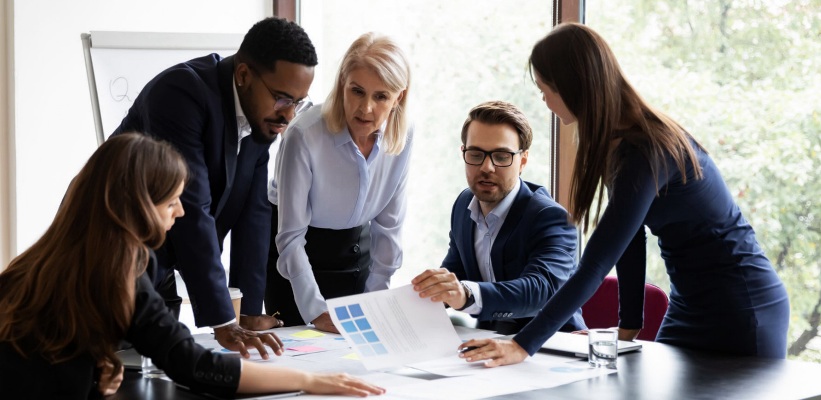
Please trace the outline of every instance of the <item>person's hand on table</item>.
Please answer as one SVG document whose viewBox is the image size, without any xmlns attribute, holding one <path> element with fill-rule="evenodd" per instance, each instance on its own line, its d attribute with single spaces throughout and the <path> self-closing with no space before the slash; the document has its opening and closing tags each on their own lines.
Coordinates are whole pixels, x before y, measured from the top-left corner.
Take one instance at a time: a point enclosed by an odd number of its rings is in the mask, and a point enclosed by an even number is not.
<svg viewBox="0 0 821 400">
<path fill-rule="evenodd" d="M 613 328 L 618 330 L 618 340 L 627 341 L 634 341 L 639 334 L 642 329 L 633 329 L 617 328 Z"/>
<path fill-rule="evenodd" d="M 473 339 L 461 344 L 458 348 L 459 352 L 468 347 L 475 347 L 475 349 L 462 352 L 459 356 L 469 362 L 485 361 L 484 365 L 487 367 L 492 367 L 515 364 L 519 363 L 526 359 L 529 355 L 526 351 L 513 340 L 487 339 Z"/>
<path fill-rule="evenodd" d="M 259 331 L 267 330 L 284 326 L 284 321 L 277 319 L 276 314 L 273 316 L 265 315 L 253 316 L 241 315 L 239 322 L 240 326 L 248 330 Z"/>
<path fill-rule="evenodd" d="M 334 333 L 339 333 L 330 316 L 329 312 L 326 311 L 321 314 L 315 319 L 311 322 L 316 329 L 327 332 Z"/>
<path fill-rule="evenodd" d="M 240 327 L 236 322 L 222 327 L 214 329 L 215 339 L 224 347 L 229 350 L 238 351 L 245 358 L 250 358 L 250 354 L 246 348 L 250 346 L 257 348 L 262 358 L 267 360 L 269 356 L 265 346 L 266 345 L 272 349 L 277 356 L 282 355 L 283 351 L 283 343 L 274 333 L 267 333 L 257 332 Z"/>
<path fill-rule="evenodd" d="M 380 395 L 386 393 L 385 389 L 371 384 L 345 373 L 335 374 L 319 374 L 315 373 L 309 375 L 305 391 L 310 394 L 331 394 L 352 396 L 365 397 L 371 395 Z"/>
<path fill-rule="evenodd" d="M 99 361 L 96 366 L 101 369 L 98 385 L 98 391 L 104 396 L 114 395 L 123 381 L 124 373 L 124 369 L 121 365 L 118 371 L 114 371 L 114 365 L 106 361 Z"/>
<path fill-rule="evenodd" d="M 419 296 L 423 298 L 429 298 L 436 302 L 440 301 L 445 303 L 452 308 L 457 309 L 462 308 L 467 300 L 464 290 L 455 274 L 444 268 L 437 269 L 429 269 L 416 276 L 411 282 L 415 291 L 419 292 Z"/>
</svg>

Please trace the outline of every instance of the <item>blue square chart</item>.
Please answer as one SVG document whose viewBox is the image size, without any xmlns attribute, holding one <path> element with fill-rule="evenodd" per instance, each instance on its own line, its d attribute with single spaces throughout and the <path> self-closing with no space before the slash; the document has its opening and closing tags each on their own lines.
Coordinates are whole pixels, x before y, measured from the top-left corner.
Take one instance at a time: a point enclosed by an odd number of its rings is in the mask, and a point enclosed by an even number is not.
<svg viewBox="0 0 821 400">
<path fill-rule="evenodd" d="M 370 357 L 376 355 L 373 349 L 369 346 L 359 346 L 360 352 L 366 357 Z"/>
<path fill-rule="evenodd" d="M 366 340 L 371 343 L 376 343 L 380 342 L 376 334 L 372 331 L 366 331 L 368 332 L 363 332 L 363 334 Z"/>
<path fill-rule="evenodd" d="M 382 344 L 365 315 L 360 304 L 352 304 L 345 307 L 335 307 L 334 311 L 341 324 L 345 333 L 349 334 L 352 341 L 363 357 L 370 357 L 388 354 L 387 348 Z"/>
<path fill-rule="evenodd" d="M 337 316 L 340 321 L 350 319 L 348 312 L 346 307 L 336 307 L 335 310 Z"/>
<path fill-rule="evenodd" d="M 368 330 L 372 329 L 366 318 L 361 318 L 354 320 L 354 321 L 359 329 L 361 331 Z"/>
<path fill-rule="evenodd" d="M 353 334 L 351 334 L 351 338 L 352 338 L 355 344 L 360 345 L 365 344 L 367 343 L 363 336 L 361 334 L 357 333 Z"/>
<path fill-rule="evenodd" d="M 351 316 L 355 318 L 364 316 L 364 314 L 359 304 L 352 304 L 348 306 Z"/>
<path fill-rule="evenodd" d="M 349 333 L 354 333 L 359 331 L 353 321 L 343 321 L 342 324 L 344 330 Z"/>
<path fill-rule="evenodd" d="M 377 355 L 387 354 L 388 352 L 387 350 L 382 344 L 378 343 L 373 345 L 373 349 Z"/>
</svg>

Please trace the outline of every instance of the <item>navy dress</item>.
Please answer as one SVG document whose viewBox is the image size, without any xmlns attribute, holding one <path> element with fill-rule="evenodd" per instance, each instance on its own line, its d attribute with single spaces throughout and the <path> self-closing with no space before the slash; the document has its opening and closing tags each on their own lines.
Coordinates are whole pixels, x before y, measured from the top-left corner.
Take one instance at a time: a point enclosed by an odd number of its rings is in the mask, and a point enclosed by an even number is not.
<svg viewBox="0 0 821 400">
<path fill-rule="evenodd" d="M 671 281 L 670 303 L 656 340 L 660 342 L 689 348 L 740 355 L 779 358 L 786 357 L 786 337 L 789 320 L 789 302 L 786 290 L 757 241 L 753 229 L 743 217 L 713 161 L 703 150 L 693 143 L 704 177 L 696 181 L 691 164 L 687 163 L 686 184 L 671 156 L 657 167 L 659 178 L 655 181 L 648 159 L 639 148 L 625 140 L 617 148 L 617 159 L 622 160 L 614 179 L 608 186 L 609 202 L 586 247 L 577 272 L 548 302 L 541 312 L 513 339 L 531 355 L 591 296 L 615 263 L 620 285 L 620 328 L 632 329 L 642 328 L 646 265 L 645 244 L 645 225 L 657 236 L 662 257 Z"/>
</svg>

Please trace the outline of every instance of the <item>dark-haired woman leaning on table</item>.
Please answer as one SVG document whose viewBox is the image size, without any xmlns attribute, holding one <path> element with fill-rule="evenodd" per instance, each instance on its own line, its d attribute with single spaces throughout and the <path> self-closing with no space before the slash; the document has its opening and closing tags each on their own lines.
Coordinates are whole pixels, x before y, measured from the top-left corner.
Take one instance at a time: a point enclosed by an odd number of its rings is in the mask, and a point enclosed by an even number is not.
<svg viewBox="0 0 821 400">
<path fill-rule="evenodd" d="M 602 37 L 585 25 L 566 23 L 558 26 L 534 46 L 530 59 L 532 73 L 547 105 L 566 125 L 577 121 L 578 146 L 571 184 L 570 212 L 574 221 L 586 228 L 591 217 L 597 220 L 605 187 L 608 203 L 586 246 L 577 271 L 547 303 L 540 313 L 510 341 L 474 340 L 461 345 L 480 347 L 460 355 L 471 361 L 487 360 L 488 367 L 516 363 L 535 353 L 578 307 L 588 300 L 615 264 L 619 282 L 620 322 L 619 339 L 633 340 L 642 326 L 645 276 L 645 225 L 659 238 L 659 246 L 671 283 L 670 303 L 656 340 L 663 343 L 715 353 L 785 359 L 789 311 L 788 294 L 706 150 L 680 125 L 645 102 L 625 78 L 614 55 Z M 601 198 L 594 211 L 594 201 L 597 190 Z"/>
<path fill-rule="evenodd" d="M 124 378 L 122 364 L 115 353 L 122 339 L 129 341 L 140 354 L 150 357 L 173 380 L 195 391 L 227 396 L 237 393 L 265 393 L 303 390 L 310 393 L 358 395 L 381 394 L 384 390 L 344 374 L 317 374 L 250 362 L 213 353 L 196 344 L 187 328 L 177 321 L 146 275 L 156 271 L 156 261 L 152 250 L 160 246 L 175 219 L 184 215 L 180 197 L 188 176 L 186 164 L 181 155 L 169 145 L 140 134 L 123 134 L 111 138 L 98 148 L 71 184 L 53 222 L 38 241 L 14 260 L 0 275 L 0 397 L 12 399 L 78 399 L 114 394 Z M 283 343 L 271 335 L 259 335 L 254 344 L 264 357 L 269 358 L 262 341 L 281 356 Z"/>
</svg>

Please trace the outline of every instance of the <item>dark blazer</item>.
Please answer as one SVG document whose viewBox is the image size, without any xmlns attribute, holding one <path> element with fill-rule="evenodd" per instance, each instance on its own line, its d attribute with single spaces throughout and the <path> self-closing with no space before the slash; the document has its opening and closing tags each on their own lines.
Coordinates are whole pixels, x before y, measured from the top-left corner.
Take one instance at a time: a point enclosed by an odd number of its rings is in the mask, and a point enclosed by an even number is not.
<svg viewBox="0 0 821 400">
<path fill-rule="evenodd" d="M 267 168 L 270 144 L 259 144 L 249 137 L 244 139 L 238 156 L 238 133 L 233 91 L 233 57 L 221 59 L 216 53 L 176 65 L 162 72 L 146 85 L 114 134 L 136 131 L 170 142 L 186 159 L 191 174 L 181 198 L 186 215 L 177 219 L 163 247 L 158 251 L 159 271 L 155 284 L 175 268 L 179 270 L 185 281 L 198 326 L 211 326 L 225 323 L 235 317 L 227 286 L 239 287 L 243 294 L 241 314 L 261 315 L 270 232 L 271 206 L 267 199 Z M 231 236 L 230 278 L 228 286 L 220 258 L 223 240 L 230 230 Z"/>
<path fill-rule="evenodd" d="M 198 392 L 207 392 L 222 396 L 229 396 L 235 393 L 238 386 L 241 368 L 239 359 L 208 351 L 194 342 L 189 330 L 173 316 L 153 286 L 146 273 L 138 278 L 136 285 L 135 308 L 125 339 L 132 344 L 138 352 L 147 356 L 173 380 Z M 99 378 L 95 360 L 87 354 L 53 365 L 36 353 L 37 345 L 32 345 L 27 357 L 23 357 L 7 343 L 0 342 L 0 397 L 12 399 L 68 399 L 101 398 L 96 383 Z"/>
<path fill-rule="evenodd" d="M 507 321 L 518 331 L 536 314 L 576 269 L 577 236 L 575 228 L 568 222 L 568 215 L 564 208 L 553 200 L 544 187 L 521 180 L 520 188 L 491 249 L 491 260 L 496 282 L 483 282 L 475 256 L 474 243 L 475 222 L 470 218 L 469 204 L 474 196 L 470 189 L 465 189 L 455 201 L 452 212 L 449 250 L 441 266 L 456 274 L 458 279 L 477 282 L 480 287 L 482 302 L 482 311 L 476 316 L 482 328 L 497 328 L 492 324 L 483 324 L 484 321 Z M 566 330 L 586 329 L 579 309 L 566 324 Z"/>
</svg>

